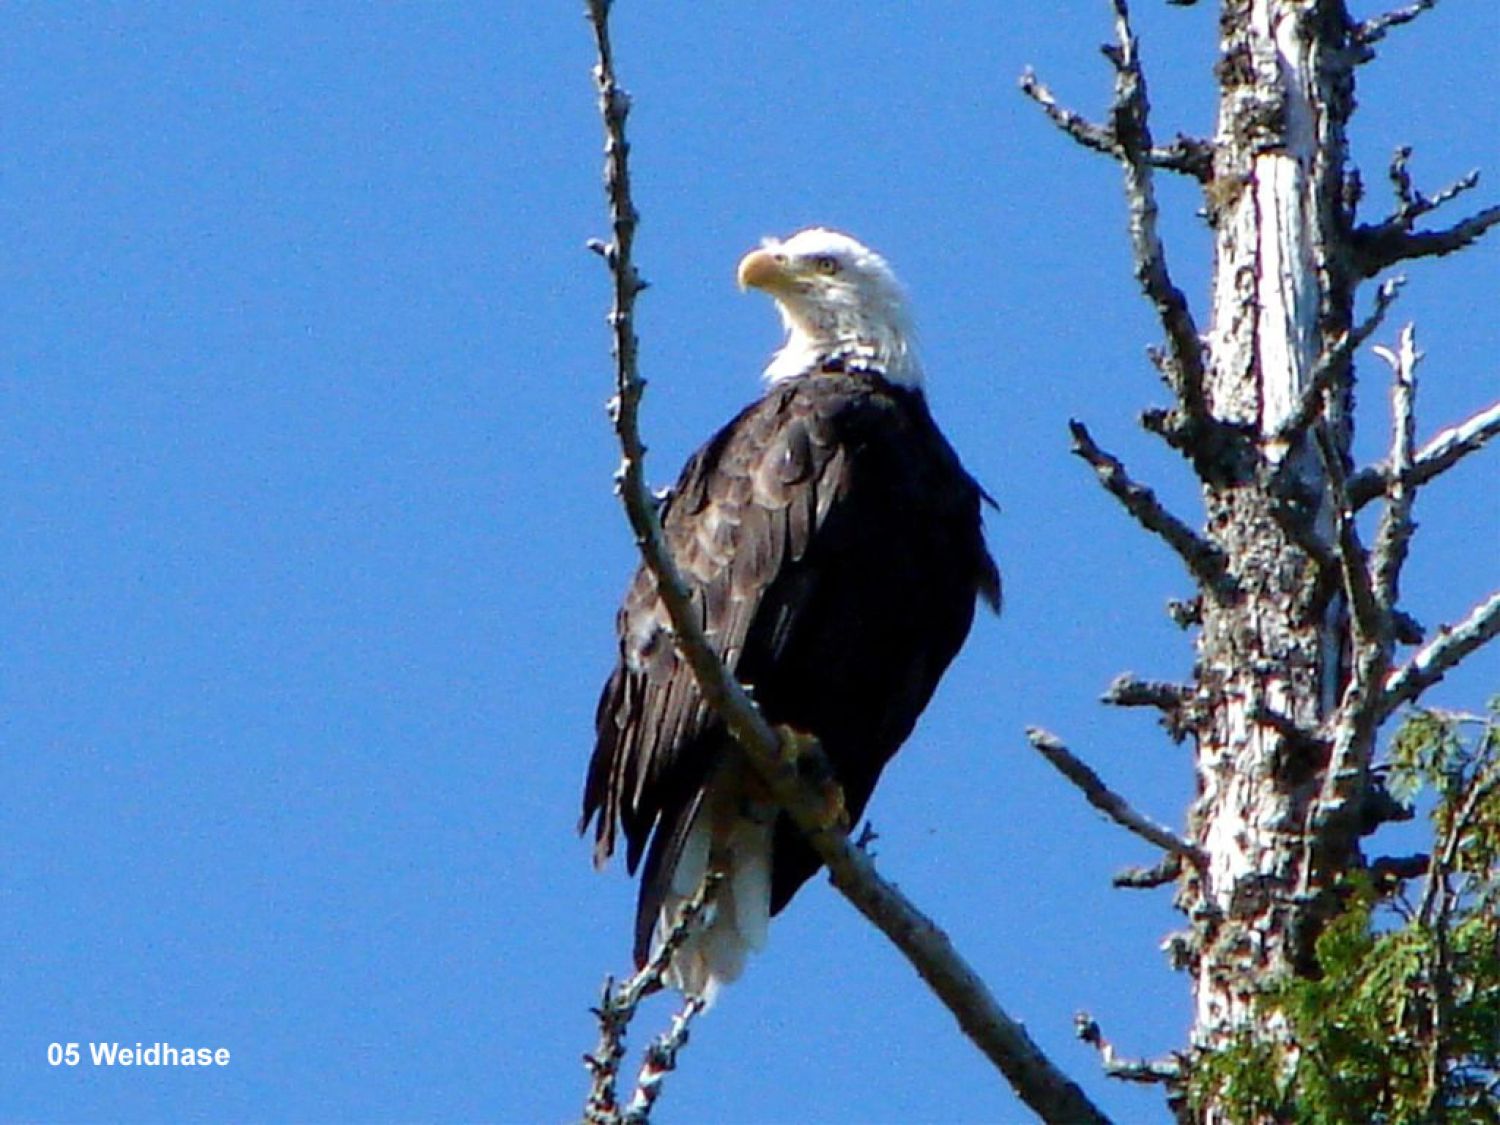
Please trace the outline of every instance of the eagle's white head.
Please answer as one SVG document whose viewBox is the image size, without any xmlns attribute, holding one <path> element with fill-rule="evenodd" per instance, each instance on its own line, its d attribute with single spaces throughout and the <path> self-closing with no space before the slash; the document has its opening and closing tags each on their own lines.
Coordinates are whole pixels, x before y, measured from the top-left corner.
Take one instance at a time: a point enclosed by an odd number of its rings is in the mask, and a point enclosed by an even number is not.
<svg viewBox="0 0 1500 1125">
<path fill-rule="evenodd" d="M 884 258 L 846 234 L 822 228 L 807 228 L 780 242 L 770 238 L 740 261 L 737 278 L 742 288 L 757 287 L 773 296 L 789 336 L 768 366 L 764 376 L 773 383 L 803 374 L 831 359 L 844 359 L 877 372 L 889 382 L 919 390 L 923 374 L 914 348 L 914 335 L 903 289 Z"/>
</svg>

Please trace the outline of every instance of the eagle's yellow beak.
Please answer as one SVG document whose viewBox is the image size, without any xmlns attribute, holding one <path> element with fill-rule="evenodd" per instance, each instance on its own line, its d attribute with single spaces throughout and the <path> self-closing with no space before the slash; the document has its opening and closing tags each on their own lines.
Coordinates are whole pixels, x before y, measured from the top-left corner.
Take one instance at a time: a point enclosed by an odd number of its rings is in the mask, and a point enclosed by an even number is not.
<svg viewBox="0 0 1500 1125">
<path fill-rule="evenodd" d="M 760 248 L 749 253 L 739 263 L 737 274 L 738 284 L 742 290 L 751 287 L 770 289 L 787 279 L 787 273 L 783 263 L 776 254 L 764 248 Z"/>
</svg>

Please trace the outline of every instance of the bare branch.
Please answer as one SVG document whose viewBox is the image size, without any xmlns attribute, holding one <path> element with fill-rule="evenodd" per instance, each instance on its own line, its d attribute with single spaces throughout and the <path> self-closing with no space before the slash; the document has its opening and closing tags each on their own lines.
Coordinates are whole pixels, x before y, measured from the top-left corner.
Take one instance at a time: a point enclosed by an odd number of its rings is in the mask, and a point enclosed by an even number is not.
<svg viewBox="0 0 1500 1125">
<path fill-rule="evenodd" d="M 1167 853 L 1160 862 L 1150 867 L 1131 866 L 1120 871 L 1111 878 L 1111 885 L 1117 888 L 1128 889 L 1151 889 L 1174 882 L 1180 875 L 1182 870 L 1182 858 L 1176 853 Z"/>
<path fill-rule="evenodd" d="M 1381 324 L 1406 280 L 1398 277 L 1385 280 L 1377 289 L 1374 308 L 1369 317 L 1354 328 L 1342 334 L 1319 358 L 1296 409 L 1268 440 L 1289 447 L 1299 444 L 1310 426 L 1323 416 L 1328 393 L 1348 377 L 1348 364 L 1355 351 L 1368 339 Z"/>
<path fill-rule="evenodd" d="M 1426 197 L 1414 188 L 1407 166 L 1412 149 L 1403 146 L 1394 154 L 1389 174 L 1397 199 L 1397 208 L 1393 214 L 1378 224 L 1359 226 L 1351 234 L 1350 247 L 1356 271 L 1360 277 L 1372 277 L 1399 261 L 1447 254 L 1470 245 L 1500 221 L 1500 206 L 1492 206 L 1441 231 L 1415 232 L 1413 228 L 1417 219 L 1432 212 L 1478 185 L 1478 172 L 1471 172 L 1431 197 Z"/>
<path fill-rule="evenodd" d="M 1413 656 L 1407 663 L 1388 678 L 1377 715 L 1382 721 L 1404 704 L 1415 700 L 1467 656 L 1500 633 L 1500 591 L 1478 605 L 1458 625 L 1440 627 L 1437 636 Z"/>
<path fill-rule="evenodd" d="M 1124 169 L 1134 273 L 1163 326 L 1169 348 L 1157 361 L 1178 399 L 1178 409 L 1165 419 L 1162 431 L 1179 448 L 1189 447 L 1189 435 L 1199 434 L 1213 426 L 1204 391 L 1204 358 L 1202 342 L 1185 296 L 1172 282 L 1157 227 L 1158 211 L 1152 176 L 1153 168 L 1160 167 L 1188 174 L 1207 184 L 1212 178 L 1212 144 L 1181 136 L 1166 150 L 1153 145 L 1149 127 L 1149 102 L 1136 39 L 1131 28 L 1126 0 L 1114 0 L 1116 42 L 1103 48 L 1115 71 L 1115 87 L 1108 125 L 1098 125 L 1059 105 L 1050 90 L 1028 69 L 1021 78 L 1022 91 L 1036 102 L 1059 128 L 1083 146 L 1115 157 Z"/>
<path fill-rule="evenodd" d="M 1464 249 L 1475 242 L 1500 222 L 1500 205 L 1494 205 L 1440 231 L 1404 232 L 1379 228 L 1360 228 L 1352 238 L 1358 269 L 1362 277 L 1372 277 L 1397 262 L 1428 257 L 1442 256 Z"/>
<path fill-rule="evenodd" d="M 869 856 L 851 844 L 846 833 L 830 823 L 824 797 L 803 781 L 793 753 L 783 753 L 781 739 L 709 647 L 666 543 L 644 480 L 644 448 L 638 432 L 638 406 L 642 385 L 637 370 L 632 301 L 641 287 L 630 253 L 637 216 L 630 197 L 625 126 L 630 102 L 617 85 L 608 33 L 609 0 L 588 0 L 588 15 L 594 27 L 599 60 L 595 72 L 606 135 L 606 185 L 614 231 L 614 243 L 598 248 L 615 281 L 615 300 L 610 319 L 615 335 L 616 389 L 614 424 L 624 457 L 617 483 L 645 565 L 652 571 L 679 649 L 692 668 L 701 693 L 747 753 L 775 798 L 828 868 L 832 883 L 897 946 L 961 1025 L 964 1032 L 1006 1076 L 1022 1100 L 1046 1120 L 1107 1121 L 1076 1084 L 1059 1071 L 1018 1024 L 1001 1009 L 973 969 L 958 954 L 945 934 L 896 888 L 878 877 Z"/>
<path fill-rule="evenodd" d="M 1092 466 L 1102 485 L 1145 527 L 1163 539 L 1179 556 L 1200 585 L 1223 598 L 1232 596 L 1235 585 L 1227 570 L 1227 562 L 1222 552 L 1165 509 L 1152 490 L 1134 481 L 1117 458 L 1100 449 L 1083 423 L 1071 419 L 1069 425 L 1074 440 L 1073 451 Z"/>
<path fill-rule="evenodd" d="M 1399 582 L 1414 527 L 1411 513 L 1416 491 L 1409 483 L 1413 461 L 1414 433 L 1414 401 L 1416 390 L 1416 368 L 1422 357 L 1415 347 L 1413 327 L 1409 324 L 1402 331 L 1398 351 L 1382 348 L 1376 351 L 1391 367 L 1393 372 L 1392 401 L 1393 436 L 1389 462 L 1392 468 L 1387 501 L 1376 535 L 1371 562 L 1373 592 L 1381 614 L 1383 630 L 1387 630 L 1399 597 Z"/>
<path fill-rule="evenodd" d="M 1059 104 L 1051 91 L 1028 67 L 1021 76 L 1020 87 L 1023 93 L 1037 103 L 1056 126 L 1085 148 L 1119 159 L 1124 157 L 1121 147 L 1111 128 L 1088 121 L 1078 113 Z M 1212 179 L 1212 144 L 1204 139 L 1179 134 L 1170 146 L 1153 146 L 1144 156 L 1152 167 L 1182 173 L 1206 184 Z"/>
<path fill-rule="evenodd" d="M 1415 455 L 1409 476 L 1410 488 L 1420 487 L 1445 472 L 1466 456 L 1481 449 L 1500 432 L 1500 402 L 1496 402 L 1458 425 L 1440 432 Z M 1392 482 L 1391 466 L 1386 461 L 1362 470 L 1349 479 L 1350 498 L 1356 509 L 1387 492 Z"/>
<path fill-rule="evenodd" d="M 1366 781 L 1370 743 L 1378 723 L 1379 682 L 1389 664 L 1393 638 L 1391 618 L 1376 595 L 1364 549 L 1359 540 L 1341 459 L 1325 426 L 1315 426 L 1313 432 L 1327 480 L 1338 562 L 1350 608 L 1350 673 L 1330 725 L 1329 756 L 1318 798 L 1312 807 L 1313 827 L 1356 825 L 1362 802 L 1358 799 Z"/>
<path fill-rule="evenodd" d="M 1150 681 L 1141 679 L 1127 672 L 1116 677 L 1101 698 L 1103 702 L 1120 707 L 1153 707 L 1171 714 L 1178 712 L 1193 693 L 1193 689 L 1186 685 L 1162 681 Z"/>
<path fill-rule="evenodd" d="M 1354 28 L 1351 37 L 1354 42 L 1364 46 L 1370 46 L 1384 38 L 1391 29 L 1410 22 L 1436 5 L 1437 0 L 1417 0 L 1415 2 L 1363 21 Z"/>
<path fill-rule="evenodd" d="M 1158 210 L 1148 155 L 1152 149 L 1146 81 L 1138 56 L 1138 43 L 1130 26 L 1127 0 L 1114 0 L 1117 45 L 1104 51 L 1115 67 L 1115 90 L 1111 114 L 1111 130 L 1118 143 L 1124 173 L 1135 276 L 1157 312 L 1166 335 L 1170 359 L 1169 369 L 1188 430 L 1204 426 L 1211 420 L 1204 391 L 1204 358 L 1200 335 L 1184 295 L 1171 280 L 1157 226 Z"/>
<path fill-rule="evenodd" d="M 641 1001 L 660 988 L 672 958 L 696 927 L 701 916 L 716 895 L 722 876 L 712 871 L 697 892 L 683 907 L 675 924 L 652 959 L 636 973 L 617 988 L 612 978 L 606 979 L 599 1007 L 593 1009 L 600 1026 L 600 1041 L 594 1052 L 583 1058 L 593 1078 L 583 1120 L 591 1125 L 617 1125 L 622 1120 L 615 1087 L 619 1065 L 625 1054 L 625 1035 Z M 661 1078 L 655 1080 L 651 1101 L 658 1097 Z"/>
<path fill-rule="evenodd" d="M 1097 1022 L 1086 1011 L 1075 1015 L 1075 1030 L 1078 1038 L 1099 1050 L 1105 1074 L 1110 1077 L 1136 1083 L 1177 1085 L 1186 1077 L 1186 1069 L 1180 1055 L 1174 1055 L 1155 1060 L 1121 1058 L 1116 1052 L 1111 1042 L 1105 1038 Z"/>
<path fill-rule="evenodd" d="M 1356 648 L 1375 642 L 1382 632 L 1383 620 L 1372 588 L 1364 550 L 1358 538 L 1353 509 L 1348 497 L 1346 479 L 1338 453 L 1323 430 L 1319 428 L 1314 431 L 1331 493 L 1330 500 L 1335 533 L 1336 553 L 1344 581 L 1345 591 L 1352 608 L 1351 620 Z"/>
<path fill-rule="evenodd" d="M 654 1040 L 647 1049 L 631 1103 L 622 1116 L 622 1125 L 644 1125 L 660 1094 L 665 1075 L 675 1069 L 678 1055 L 687 1042 L 690 1022 L 704 1009 L 706 1002 L 699 996 L 688 996 L 680 1010 L 674 1015 L 669 1029 Z"/>
<path fill-rule="evenodd" d="M 1123 827 L 1158 847 L 1200 865 L 1205 861 L 1202 853 L 1190 843 L 1136 811 L 1122 797 L 1110 790 L 1093 770 L 1079 759 L 1054 735 L 1040 728 L 1027 728 L 1028 740 L 1048 761 L 1081 790 L 1089 802 Z"/>
</svg>

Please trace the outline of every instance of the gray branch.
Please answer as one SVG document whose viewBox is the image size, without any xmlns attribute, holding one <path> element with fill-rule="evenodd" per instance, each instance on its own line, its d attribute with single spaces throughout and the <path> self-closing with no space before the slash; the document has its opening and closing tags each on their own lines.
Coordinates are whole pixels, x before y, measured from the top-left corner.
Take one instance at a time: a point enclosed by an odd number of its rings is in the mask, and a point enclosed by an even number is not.
<svg viewBox="0 0 1500 1125">
<path fill-rule="evenodd" d="M 583 1057 L 593 1079 L 584 1112 L 585 1125 L 619 1125 L 634 1111 L 634 1122 L 643 1122 L 660 1091 L 661 1075 L 656 1075 L 644 1111 L 636 1107 L 642 1096 L 638 1087 L 631 1109 L 623 1114 L 618 1102 L 616 1087 L 619 1065 L 625 1054 L 625 1035 L 641 1001 L 660 988 L 672 958 L 696 927 L 701 916 L 716 895 L 722 875 L 712 871 L 697 892 L 683 907 L 676 922 L 653 958 L 635 974 L 617 987 L 611 977 L 605 981 L 599 1006 L 592 1010 L 599 1023 L 600 1039 L 594 1052 Z M 671 1054 L 675 1066 L 676 1049 Z"/>
<path fill-rule="evenodd" d="M 1085 1011 L 1075 1015 L 1075 1030 L 1079 1039 L 1092 1046 L 1099 1052 L 1104 1071 L 1107 1076 L 1125 1081 L 1173 1086 L 1180 1084 L 1186 1076 L 1186 1068 L 1180 1055 L 1173 1055 L 1154 1060 L 1120 1058 L 1110 1041 L 1105 1038 L 1096 1020 Z"/>
<path fill-rule="evenodd" d="M 1379 717 L 1383 720 L 1404 704 L 1414 701 L 1424 692 L 1439 681 L 1462 660 L 1500 633 L 1500 591 L 1478 605 L 1458 625 L 1440 627 L 1437 636 L 1413 656 L 1405 665 L 1390 676 L 1380 701 Z"/>
<path fill-rule="evenodd" d="M 1269 440 L 1293 447 L 1300 442 L 1311 425 L 1323 417 L 1328 393 L 1348 377 L 1348 365 L 1354 353 L 1374 332 L 1381 324 L 1405 282 L 1405 278 L 1391 278 L 1381 283 L 1376 292 L 1375 307 L 1365 320 L 1339 337 L 1319 358 L 1296 408 Z"/>
<path fill-rule="evenodd" d="M 1123 827 L 1154 845 L 1200 866 L 1206 861 L 1201 851 L 1174 833 L 1139 813 L 1123 798 L 1108 788 L 1096 772 L 1078 758 L 1053 734 L 1040 728 L 1027 728 L 1027 736 L 1032 746 L 1081 791 L 1089 802 Z"/>
<path fill-rule="evenodd" d="M 1413 327 L 1408 324 L 1402 331 L 1398 350 L 1376 349 L 1392 368 L 1392 412 L 1393 434 L 1389 461 L 1392 468 L 1386 503 L 1376 534 L 1371 561 L 1372 582 L 1376 601 L 1381 613 L 1382 629 L 1387 632 L 1399 599 L 1399 582 L 1415 526 L 1411 514 L 1416 491 L 1410 484 L 1414 453 L 1414 402 L 1416 391 L 1416 368 L 1422 357 L 1415 347 Z"/>
<path fill-rule="evenodd" d="M 1496 402 L 1458 425 L 1440 432 L 1415 455 L 1409 475 L 1410 487 L 1420 487 L 1445 472 L 1466 456 L 1479 450 L 1500 433 L 1500 402 Z M 1348 483 L 1350 498 L 1356 509 L 1387 493 L 1393 480 L 1392 469 L 1388 461 L 1362 470 L 1351 477 Z"/>
<path fill-rule="evenodd" d="M 1378 224 L 1360 226 L 1351 233 L 1350 248 L 1357 273 L 1362 277 L 1372 277 L 1399 261 L 1449 254 L 1470 245 L 1500 221 L 1500 206 L 1489 207 L 1443 230 L 1419 232 L 1413 230 L 1416 221 L 1478 185 L 1478 172 L 1471 172 L 1430 198 L 1415 190 L 1407 166 L 1411 153 L 1410 147 L 1401 147 L 1394 155 L 1389 173 L 1397 200 L 1396 212 Z"/>
<path fill-rule="evenodd" d="M 1118 872 L 1111 878 L 1111 885 L 1117 888 L 1128 889 L 1153 889 L 1173 882 L 1180 876 L 1182 869 L 1182 857 L 1176 853 L 1167 853 L 1158 864 L 1148 867 L 1132 866 Z"/>
<path fill-rule="evenodd" d="M 1169 714 L 1176 714 L 1193 695 L 1193 690 L 1190 686 L 1171 682 L 1144 680 L 1128 672 L 1117 675 L 1101 698 L 1102 702 L 1121 707 L 1153 707 Z"/>
<path fill-rule="evenodd" d="M 1351 37 L 1354 42 L 1367 47 L 1383 39 L 1391 29 L 1410 22 L 1436 5 L 1437 0 L 1417 0 L 1415 2 L 1371 18 L 1360 23 L 1354 28 Z"/>
<path fill-rule="evenodd" d="M 1124 159 L 1124 151 L 1112 128 L 1091 122 L 1080 114 L 1059 104 L 1051 91 L 1028 67 L 1022 74 L 1019 84 L 1023 93 L 1039 105 L 1052 123 L 1083 147 L 1117 159 Z M 1205 139 L 1178 134 L 1172 144 L 1165 146 L 1154 146 L 1142 156 L 1153 167 L 1184 174 L 1204 183 L 1212 181 L 1213 144 Z"/>
<path fill-rule="evenodd" d="M 1227 560 L 1222 552 L 1165 509 L 1152 490 L 1134 481 L 1117 458 L 1100 449 L 1083 423 L 1071 419 L 1069 424 L 1074 441 L 1073 452 L 1091 465 L 1103 487 L 1115 497 L 1137 521 L 1164 540 L 1179 556 L 1201 586 L 1223 598 L 1233 595 L 1235 585 L 1227 570 Z"/>
<path fill-rule="evenodd" d="M 637 216 L 630 197 L 625 124 L 630 102 L 617 83 L 608 33 L 609 0 L 588 0 L 588 16 L 594 28 L 598 58 L 595 74 L 606 137 L 605 181 L 614 234 L 612 244 L 596 246 L 614 278 L 614 303 L 609 320 L 614 332 L 616 399 L 613 417 L 624 460 L 616 480 L 645 565 L 652 571 L 672 624 L 677 646 L 693 670 L 702 695 L 744 749 L 776 799 L 829 869 L 831 882 L 892 941 L 952 1013 L 966 1034 L 1004 1074 L 1022 1100 L 1044 1119 L 1102 1123 L 1108 1120 L 1076 1085 L 1043 1054 L 1022 1027 L 1002 1010 L 976 973 L 955 950 L 946 934 L 898 890 L 878 876 L 868 855 L 851 844 L 846 833 L 828 822 L 826 799 L 803 781 L 794 754 L 783 752 L 782 740 L 709 646 L 666 543 L 644 479 L 644 447 L 638 431 L 638 405 L 643 384 L 638 374 L 632 314 L 634 297 L 642 288 L 630 254 Z"/>
<path fill-rule="evenodd" d="M 1190 448 L 1193 439 L 1213 426 L 1204 391 L 1204 357 L 1202 341 L 1185 297 L 1172 281 L 1157 226 L 1158 212 L 1152 175 L 1153 167 L 1173 168 L 1206 182 L 1212 177 L 1212 145 L 1181 137 L 1171 149 L 1158 149 L 1153 143 L 1149 127 L 1149 102 L 1136 39 L 1131 28 L 1126 0 L 1114 0 L 1116 42 L 1103 48 L 1115 71 L 1115 86 L 1108 126 L 1097 125 L 1060 106 L 1048 88 L 1029 70 L 1021 78 L 1021 87 L 1058 127 L 1086 147 L 1110 155 L 1120 162 L 1124 171 L 1134 275 L 1156 311 L 1166 336 L 1167 350 L 1159 364 L 1178 398 L 1178 409 L 1162 431 L 1178 448 Z"/>
</svg>

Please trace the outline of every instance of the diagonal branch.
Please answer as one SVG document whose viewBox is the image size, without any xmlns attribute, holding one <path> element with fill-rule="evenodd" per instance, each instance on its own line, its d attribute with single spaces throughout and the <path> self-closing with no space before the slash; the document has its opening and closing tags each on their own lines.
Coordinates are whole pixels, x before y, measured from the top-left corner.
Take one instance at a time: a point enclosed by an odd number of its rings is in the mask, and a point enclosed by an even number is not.
<svg viewBox="0 0 1500 1125">
<path fill-rule="evenodd" d="M 1415 700 L 1462 660 L 1500 633 L 1500 592 L 1496 592 L 1478 605 L 1458 625 L 1440 627 L 1437 636 L 1388 678 L 1380 701 L 1379 718 L 1383 720 L 1404 704 Z"/>
<path fill-rule="evenodd" d="M 1353 231 L 1350 238 L 1350 251 L 1359 277 L 1372 277 L 1399 261 L 1447 254 L 1470 245 L 1500 221 L 1500 206 L 1492 206 L 1443 230 L 1417 233 L 1413 229 L 1417 219 L 1432 212 L 1478 185 L 1478 171 L 1471 172 L 1429 198 L 1415 189 L 1407 166 L 1412 150 L 1404 145 L 1395 152 L 1389 172 L 1397 203 L 1395 212 L 1379 223 L 1363 225 Z"/>
<path fill-rule="evenodd" d="M 1087 148 L 1115 157 L 1124 170 L 1129 232 L 1136 280 L 1156 311 L 1168 344 L 1156 361 L 1178 400 L 1175 409 L 1158 417 L 1152 427 L 1178 449 L 1188 452 L 1200 466 L 1208 464 L 1225 434 L 1209 410 L 1204 388 L 1205 370 L 1203 343 L 1185 297 L 1172 281 L 1158 229 L 1158 212 L 1152 172 L 1157 167 L 1183 172 L 1207 184 L 1213 179 L 1211 143 L 1181 136 L 1168 148 L 1155 147 L 1150 133 L 1147 89 L 1126 0 L 1114 0 L 1116 42 L 1102 48 L 1116 72 L 1109 124 L 1098 125 L 1059 105 L 1050 90 L 1028 69 L 1021 78 L 1021 88 L 1060 129 Z"/>
<path fill-rule="evenodd" d="M 1079 759 L 1054 735 L 1040 728 L 1027 728 L 1028 740 L 1054 767 L 1079 788 L 1090 803 L 1123 827 L 1158 847 L 1200 866 L 1206 862 L 1203 853 L 1187 841 L 1133 809 L 1126 800 L 1109 789 L 1095 771 Z"/>
<path fill-rule="evenodd" d="M 1103 1069 L 1106 1075 L 1120 1080 L 1148 1084 L 1165 1084 L 1170 1087 L 1180 1085 L 1187 1076 L 1187 1069 L 1181 1056 L 1176 1054 L 1160 1059 L 1128 1059 L 1120 1057 L 1094 1018 L 1086 1012 L 1079 1012 L 1075 1017 L 1075 1032 L 1078 1038 L 1099 1052 Z"/>
<path fill-rule="evenodd" d="M 1121 145 L 1111 128 L 1091 122 L 1077 112 L 1059 104 L 1052 92 L 1028 67 L 1023 73 L 1019 82 L 1022 92 L 1039 105 L 1052 123 L 1083 147 L 1119 159 L 1123 157 Z M 1154 146 L 1142 155 L 1152 167 L 1185 174 L 1203 183 L 1211 182 L 1213 149 L 1211 143 L 1203 139 L 1179 134 L 1170 146 Z"/>
<path fill-rule="evenodd" d="M 1330 490 L 1330 503 L 1335 535 L 1336 556 L 1342 573 L 1346 595 L 1352 608 L 1351 627 L 1356 650 L 1376 642 L 1382 631 L 1382 617 L 1372 586 L 1365 552 L 1360 542 L 1340 457 L 1323 428 L 1316 428 L 1314 432 Z"/>
<path fill-rule="evenodd" d="M 1380 326 L 1406 280 L 1398 277 L 1383 281 L 1376 291 L 1375 307 L 1366 319 L 1349 331 L 1342 333 L 1318 360 L 1297 407 L 1268 440 L 1291 448 L 1304 438 L 1309 427 L 1323 416 L 1327 395 L 1347 377 L 1349 362 L 1354 353 Z"/>
<path fill-rule="evenodd" d="M 640 391 L 632 317 L 633 301 L 641 286 L 630 254 L 637 215 L 630 199 L 625 124 L 630 102 L 617 85 L 608 33 L 609 0 L 588 0 L 588 14 L 595 33 L 598 61 L 595 71 L 606 135 L 606 186 L 614 232 L 612 244 L 597 247 L 614 277 L 615 298 L 610 320 L 614 333 L 617 396 L 613 416 L 624 459 L 618 479 L 622 500 L 644 561 L 655 577 L 680 650 L 693 670 L 702 695 L 744 749 L 776 799 L 829 870 L 832 883 L 895 944 L 957 1020 L 965 1033 L 1003 1073 L 1024 1102 L 1045 1119 L 1103 1123 L 1107 1120 L 1080 1089 L 1045 1056 L 1022 1027 L 1002 1010 L 976 973 L 955 950 L 947 936 L 901 892 L 878 876 L 868 855 L 851 844 L 846 833 L 829 824 L 825 798 L 804 782 L 793 755 L 783 753 L 779 736 L 709 647 L 670 553 L 644 481 L 644 448 L 637 429 Z"/>
<path fill-rule="evenodd" d="M 1415 455 L 1409 476 L 1410 487 L 1420 487 L 1445 472 L 1469 454 L 1477 452 L 1500 433 L 1500 402 L 1496 402 L 1460 424 L 1442 431 L 1431 440 Z M 1383 462 L 1357 472 L 1348 482 L 1350 498 L 1356 509 L 1387 493 L 1392 483 L 1392 470 L 1389 463 Z"/>
<path fill-rule="evenodd" d="M 654 957 L 631 977 L 617 987 L 612 979 L 606 980 L 599 1006 L 593 1010 L 600 1026 L 600 1041 L 594 1052 L 583 1059 L 593 1077 L 584 1115 L 585 1125 L 619 1125 L 621 1114 L 616 1088 L 619 1065 L 625 1054 L 624 1037 L 641 1001 L 660 988 L 672 958 L 697 926 L 698 921 L 715 897 L 722 875 L 711 871 L 697 892 L 683 907 L 676 922 Z M 661 1080 L 658 1075 L 650 1098 L 652 1102 L 659 1094 Z"/>
<path fill-rule="evenodd" d="M 1074 439 L 1073 452 L 1091 465 L 1101 483 L 1141 524 L 1164 540 L 1179 556 L 1200 585 L 1223 598 L 1233 596 L 1236 586 L 1227 569 L 1227 560 L 1222 552 L 1165 509 L 1152 490 L 1134 481 L 1117 458 L 1100 449 L 1083 423 L 1071 419 L 1069 425 Z"/>
<path fill-rule="evenodd" d="M 1392 29 L 1410 22 L 1436 5 L 1437 0 L 1415 0 L 1415 2 L 1368 19 L 1355 26 L 1351 35 L 1352 41 L 1364 46 L 1369 46 L 1381 40 Z"/>
</svg>

